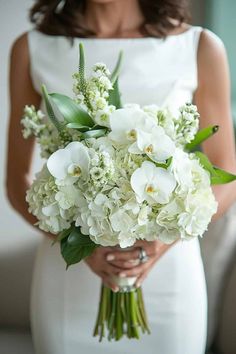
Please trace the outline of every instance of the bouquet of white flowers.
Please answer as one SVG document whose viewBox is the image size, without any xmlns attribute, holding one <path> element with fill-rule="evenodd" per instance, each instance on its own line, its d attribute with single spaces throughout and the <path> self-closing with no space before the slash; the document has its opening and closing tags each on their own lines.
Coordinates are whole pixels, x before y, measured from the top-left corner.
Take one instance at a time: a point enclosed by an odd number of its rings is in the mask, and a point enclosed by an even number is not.
<svg viewBox="0 0 236 354">
<path fill-rule="evenodd" d="M 99 63 L 94 66 L 91 78 L 85 78 L 83 46 L 80 44 L 80 60 L 78 73 L 74 74 L 75 99 L 56 93 L 48 94 L 44 85 L 42 90 L 49 120 L 45 120 L 43 114 L 32 106 L 26 106 L 22 121 L 24 138 L 35 134 L 41 147 L 42 156 L 47 158 L 47 162 L 38 174 L 26 196 L 30 212 L 37 217 L 39 227 L 44 231 L 59 234 L 56 239 L 61 245 L 61 253 L 68 266 L 77 263 L 91 254 L 98 246 L 118 246 L 122 248 L 133 246 L 137 240 L 160 240 L 165 243 L 171 243 L 178 239 L 187 240 L 203 235 L 217 207 L 211 188 L 211 184 L 231 182 L 236 177 L 212 165 L 204 154 L 199 151 L 191 152 L 198 145 L 218 130 L 216 126 L 198 131 L 199 117 L 196 107 L 190 103 L 179 108 L 179 115 L 175 116 L 167 109 L 161 109 L 155 105 L 141 107 L 137 104 L 122 105 L 118 85 L 118 77 L 122 55 L 121 54 L 112 75 L 103 63 Z M 99 313 L 93 335 L 100 335 L 100 341 L 105 335 L 105 326 L 108 330 L 108 338 L 119 340 L 124 333 L 130 338 L 139 338 L 139 327 L 144 332 L 149 332 L 143 301 L 141 289 L 134 286 L 135 278 L 122 278 L 115 277 L 114 281 L 119 285 L 120 290 L 117 294 L 102 285 Z"/>
</svg>

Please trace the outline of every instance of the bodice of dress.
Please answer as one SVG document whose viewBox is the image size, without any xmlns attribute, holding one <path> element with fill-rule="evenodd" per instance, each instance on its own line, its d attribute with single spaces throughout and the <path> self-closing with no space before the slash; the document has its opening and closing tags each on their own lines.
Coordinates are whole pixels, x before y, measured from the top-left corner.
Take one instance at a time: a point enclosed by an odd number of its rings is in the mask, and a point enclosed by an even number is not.
<svg viewBox="0 0 236 354">
<path fill-rule="evenodd" d="M 141 105 L 152 104 L 169 107 L 175 109 L 186 102 L 191 102 L 195 90 L 197 86 L 197 51 L 199 38 L 202 28 L 194 26 L 182 34 L 169 36 L 165 39 L 155 38 L 150 37 L 129 39 L 125 38 L 117 39 L 75 38 L 72 46 L 70 40 L 62 36 L 49 36 L 34 30 L 30 31 L 28 35 L 32 78 L 35 89 L 40 92 L 42 84 L 46 84 L 49 92 L 58 92 L 73 96 L 72 90 L 73 82 L 72 75 L 78 68 L 79 42 L 83 43 L 85 48 L 87 75 L 96 62 L 104 62 L 112 72 L 121 49 L 123 53 L 123 62 L 120 77 L 120 88 L 123 103 L 137 103 Z"/>
</svg>

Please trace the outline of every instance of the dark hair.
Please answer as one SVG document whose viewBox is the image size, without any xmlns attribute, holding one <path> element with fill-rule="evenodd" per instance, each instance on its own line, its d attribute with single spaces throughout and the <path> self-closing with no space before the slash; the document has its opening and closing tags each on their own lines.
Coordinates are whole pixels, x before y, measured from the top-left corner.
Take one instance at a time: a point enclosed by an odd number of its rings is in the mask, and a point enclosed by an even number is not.
<svg viewBox="0 0 236 354">
<path fill-rule="evenodd" d="M 69 37 L 87 37 L 97 35 L 85 27 L 83 16 L 86 6 L 86 0 L 37 0 L 30 11 L 30 21 L 35 24 L 36 29 L 48 35 L 61 35 Z M 144 16 L 145 21 L 140 29 L 141 32 L 146 35 L 156 37 L 163 37 L 167 36 L 169 32 L 180 25 L 184 22 L 188 22 L 190 18 L 187 0 L 139 0 L 140 7 Z"/>
</svg>

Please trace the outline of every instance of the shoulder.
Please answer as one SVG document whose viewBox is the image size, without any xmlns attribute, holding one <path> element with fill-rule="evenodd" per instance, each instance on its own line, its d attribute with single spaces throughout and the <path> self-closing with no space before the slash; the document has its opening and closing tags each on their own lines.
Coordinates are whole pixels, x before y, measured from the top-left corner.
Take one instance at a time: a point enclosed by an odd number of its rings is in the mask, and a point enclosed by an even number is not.
<svg viewBox="0 0 236 354">
<path fill-rule="evenodd" d="M 223 41 L 214 33 L 204 28 L 201 33 L 199 40 L 198 52 L 197 54 L 198 76 L 199 86 L 203 86 L 206 84 L 212 86 L 222 81 L 228 80 L 229 76 L 229 71 L 227 55 L 225 47 Z"/>
<path fill-rule="evenodd" d="M 227 56 L 225 47 L 221 39 L 215 34 L 211 30 L 203 29 L 200 35 L 199 41 L 198 52 L 198 66 L 199 74 L 209 72 L 213 72 L 216 70 L 220 70 L 227 66 Z"/>
<path fill-rule="evenodd" d="M 27 62 L 29 61 L 29 57 L 28 38 L 28 32 L 23 33 L 23 34 L 16 38 L 12 45 L 11 50 L 11 61 L 18 62 Z"/>
<path fill-rule="evenodd" d="M 26 32 L 20 35 L 20 36 L 16 38 L 12 45 L 12 51 L 15 52 L 20 52 L 26 50 L 28 46 L 28 32 Z"/>
</svg>

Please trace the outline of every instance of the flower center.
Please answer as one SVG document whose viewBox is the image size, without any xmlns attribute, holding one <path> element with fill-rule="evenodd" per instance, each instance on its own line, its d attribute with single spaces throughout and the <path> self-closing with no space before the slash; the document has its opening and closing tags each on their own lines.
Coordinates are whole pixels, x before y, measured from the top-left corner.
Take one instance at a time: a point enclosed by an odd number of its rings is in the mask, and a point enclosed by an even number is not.
<svg viewBox="0 0 236 354">
<path fill-rule="evenodd" d="M 148 194 L 152 194 L 152 193 L 156 192 L 156 191 L 153 185 L 149 184 L 146 186 L 146 191 Z"/>
<path fill-rule="evenodd" d="M 75 164 L 71 164 L 70 166 L 69 164 L 68 171 L 67 169 L 69 175 L 74 177 L 78 177 L 80 176 L 82 172 L 80 167 L 79 166 Z"/>
<path fill-rule="evenodd" d="M 152 144 L 148 145 L 145 149 L 145 153 L 153 153 L 153 151 L 154 149 Z"/>
<path fill-rule="evenodd" d="M 127 136 L 128 140 L 135 141 L 136 141 L 137 137 L 137 134 L 135 129 L 130 130 L 127 134 Z"/>
</svg>

